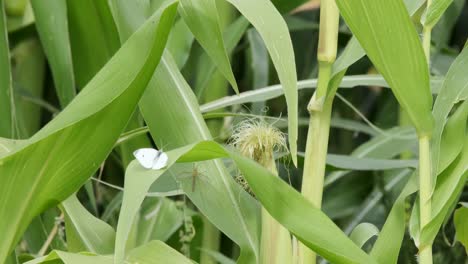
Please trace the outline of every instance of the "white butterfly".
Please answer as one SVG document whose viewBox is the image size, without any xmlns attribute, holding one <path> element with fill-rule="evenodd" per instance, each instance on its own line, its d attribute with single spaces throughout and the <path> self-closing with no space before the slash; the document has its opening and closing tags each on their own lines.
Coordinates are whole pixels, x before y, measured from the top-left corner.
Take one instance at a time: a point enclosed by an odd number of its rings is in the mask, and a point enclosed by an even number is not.
<svg viewBox="0 0 468 264">
<path fill-rule="evenodd" d="M 167 154 L 161 151 L 151 148 L 143 148 L 137 150 L 133 152 L 133 154 L 138 161 L 144 168 L 149 169 L 158 170 L 163 168 L 167 166 L 168 158 Z"/>
</svg>

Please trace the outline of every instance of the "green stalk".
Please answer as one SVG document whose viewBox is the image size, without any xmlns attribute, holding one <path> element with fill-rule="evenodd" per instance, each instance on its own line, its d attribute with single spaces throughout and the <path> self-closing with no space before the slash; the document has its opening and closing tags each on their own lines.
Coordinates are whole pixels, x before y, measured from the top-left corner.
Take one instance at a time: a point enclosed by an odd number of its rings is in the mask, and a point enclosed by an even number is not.
<svg viewBox="0 0 468 264">
<path fill-rule="evenodd" d="M 432 189 L 431 184 L 431 163 L 430 142 L 430 138 L 426 136 L 419 137 L 419 170 L 420 200 L 420 227 L 421 233 L 424 226 L 430 222 L 432 217 L 431 208 L 431 193 Z M 420 264 L 432 264 L 432 244 L 420 249 Z"/>
<path fill-rule="evenodd" d="M 431 201 L 432 184 L 431 165 L 430 140 L 430 136 L 419 136 L 419 168 L 420 206 L 420 228 L 421 234 L 425 225 L 426 225 L 432 220 Z M 432 26 L 423 26 L 423 47 L 427 62 L 430 72 L 430 56 L 431 36 Z M 419 258 L 421 264 L 433 264 L 432 255 L 432 244 L 431 244 L 419 249 Z M 426 9 L 429 10 L 433 0 L 427 0 L 426 5 Z"/>
<path fill-rule="evenodd" d="M 203 225 L 202 244 L 204 249 L 208 249 L 212 251 L 219 251 L 220 241 L 221 237 L 220 236 L 220 231 L 205 217 L 203 217 Z M 203 251 L 200 251 L 204 253 L 200 254 L 200 263 L 207 264 L 213 264 L 217 263 L 217 261 L 213 259 L 210 255 Z"/>
<path fill-rule="evenodd" d="M 279 223 L 262 207 L 261 215 L 262 219 L 262 229 L 260 255 L 261 264 L 275 264 L 292 263 L 292 246 L 290 232 Z M 274 163 L 273 153 L 265 153 L 267 157 L 262 165 L 275 175 L 278 175 L 275 162 Z"/>
<path fill-rule="evenodd" d="M 422 41 L 423 43 L 423 47 L 426 57 L 429 66 L 430 64 L 430 52 L 431 36 L 432 26 L 425 25 L 423 28 L 423 37 Z M 426 3 L 426 10 L 430 10 L 429 9 L 432 3 L 432 0 L 427 0 Z"/>
<path fill-rule="evenodd" d="M 329 134 L 332 105 L 334 94 L 328 90 L 329 83 L 331 78 L 332 66 L 336 58 L 339 20 L 339 12 L 334 0 L 321 0 L 320 21 L 318 55 L 319 69 L 317 89 L 308 106 L 310 116 L 306 147 L 302 187 L 302 193 L 316 208 L 321 208 L 323 191 L 323 183 L 324 181 Z M 316 264 L 316 254 L 304 245 L 300 244 L 298 250 L 298 262 L 306 264 Z"/>
</svg>

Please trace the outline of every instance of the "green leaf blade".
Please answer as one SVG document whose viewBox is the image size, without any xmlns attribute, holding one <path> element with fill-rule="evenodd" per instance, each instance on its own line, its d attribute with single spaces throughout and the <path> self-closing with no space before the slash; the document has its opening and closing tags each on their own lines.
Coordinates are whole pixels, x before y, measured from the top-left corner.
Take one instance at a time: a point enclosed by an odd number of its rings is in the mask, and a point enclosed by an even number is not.
<svg viewBox="0 0 468 264">
<path fill-rule="evenodd" d="M 440 165 L 441 156 L 440 153 L 443 133 L 446 126 L 447 120 L 450 112 L 457 103 L 463 100 L 468 100 L 468 76 L 466 73 L 466 69 L 468 66 L 468 47 L 465 47 L 452 64 L 445 78 L 441 89 L 434 105 L 433 114 L 435 122 L 434 130 L 431 142 L 432 168 L 433 178 L 433 183 L 435 183 L 438 174 L 441 170 Z M 462 146 L 462 143 L 457 145 Z"/>
<path fill-rule="evenodd" d="M 416 128 L 420 136 L 430 136 L 432 132 L 433 118 L 431 114 L 432 104 L 432 97 L 429 86 L 429 74 L 426 59 L 419 38 L 402 1 L 370 0 L 338 0 L 337 4 L 345 20 L 373 63 L 389 84 L 403 109 L 407 112 L 413 124 Z"/>
<path fill-rule="evenodd" d="M 69 35 L 68 27 L 67 8 L 66 1 L 51 1 L 47 2 L 34 0 L 31 2 L 34 12 L 36 27 L 38 31 L 40 39 L 51 68 L 56 90 L 61 106 L 64 107 L 75 97 L 76 93 L 72 59 Z"/>
<path fill-rule="evenodd" d="M 5 137 L 12 138 L 14 135 L 14 124 L 15 120 L 14 111 L 14 102 L 12 80 L 11 76 L 10 57 L 8 35 L 6 21 L 5 7 L 2 2 L 0 5 L 0 120 L 2 120 L 0 123 L 0 137 Z"/>
<path fill-rule="evenodd" d="M 215 0 L 180 0 L 180 13 L 185 22 L 192 32 L 197 40 L 203 47 L 221 72 L 232 86 L 236 93 L 239 93 L 239 91 L 230 63 L 227 51 L 224 42 L 217 10 Z"/>
<path fill-rule="evenodd" d="M 450 5 L 453 1 L 454 0 L 433 0 L 431 4 L 427 10 L 426 8 L 426 11 L 421 20 L 421 21 L 423 25 L 432 28 L 438 22 L 446 10 Z"/>
<path fill-rule="evenodd" d="M 0 241 L 0 262 L 3 262 L 11 251 L 32 218 L 47 208 L 64 199 L 77 190 L 96 169 L 109 153 L 131 115 L 159 61 L 176 11 L 176 6 L 172 5 L 162 16 L 156 15 L 143 27 L 131 39 L 96 76 L 80 94 L 54 119 L 32 137 L 0 159 L 0 189 L 2 193 L 0 197 L 0 232 L 4 238 Z M 121 64 L 132 64 L 130 68 L 122 70 Z M 126 73 L 118 75 L 121 79 L 115 76 L 123 71 Z"/>
<path fill-rule="evenodd" d="M 466 252 L 468 252 L 468 204 L 466 203 L 462 203 L 462 207 L 461 207 L 455 211 L 454 218 L 454 222 L 456 233 L 456 239 L 461 243 L 462 243 L 465 248 Z"/>
<path fill-rule="evenodd" d="M 73 252 L 80 252 L 87 251 L 99 254 L 112 254 L 114 250 L 115 232 L 111 226 L 95 217 L 84 208 L 74 194 L 61 203 L 65 214 L 65 226 L 66 230 L 68 251 Z"/>
</svg>

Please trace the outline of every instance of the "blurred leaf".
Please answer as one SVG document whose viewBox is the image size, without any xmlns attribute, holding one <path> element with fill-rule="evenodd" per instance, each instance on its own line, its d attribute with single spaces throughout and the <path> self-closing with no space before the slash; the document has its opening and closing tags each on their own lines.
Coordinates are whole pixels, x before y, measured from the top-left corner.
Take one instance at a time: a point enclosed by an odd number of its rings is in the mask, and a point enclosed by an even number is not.
<svg viewBox="0 0 468 264">
<path fill-rule="evenodd" d="M 431 73 L 442 75 L 446 75 L 448 69 L 458 53 L 456 54 L 452 54 L 444 52 L 444 47 L 449 47 L 453 37 L 457 35 L 454 30 L 457 23 L 461 17 L 466 1 L 464 0 L 454 0 L 450 6 L 446 9 L 444 13 L 432 30 L 431 36 L 431 40 L 432 44 L 436 49 L 437 51 L 432 53 L 431 58 Z"/>
<path fill-rule="evenodd" d="M 467 253 L 468 255 L 468 204 L 466 203 L 461 203 L 461 207 L 455 211 L 454 216 L 454 222 L 456 233 L 456 239 L 464 246 Z"/>
<path fill-rule="evenodd" d="M 307 2 L 309 0 L 274 0 L 270 1 L 272 2 L 280 13 L 284 14 L 289 12 L 303 4 Z"/>
<path fill-rule="evenodd" d="M 25 10 L 26 6 L 28 2 L 27 0 L 4 0 L 5 4 L 4 5 L 9 15 L 19 16 L 22 15 Z"/>
<path fill-rule="evenodd" d="M 217 66 L 219 70 L 226 78 L 232 86 L 236 93 L 239 93 L 238 87 L 233 73 L 231 67 L 227 51 L 224 43 L 223 36 L 221 31 L 219 18 L 215 0 L 180 0 L 180 4 L 179 13 L 198 41 Z"/>
<path fill-rule="evenodd" d="M 169 51 L 172 53 L 179 69 L 183 68 L 183 67 L 188 59 L 194 38 L 194 37 L 190 30 L 182 19 L 179 19 L 175 24 L 170 34 L 167 45 Z"/>
<path fill-rule="evenodd" d="M 28 138 L 38 131 L 41 126 L 41 117 L 42 111 L 41 107 L 26 99 L 21 93 L 31 97 L 42 98 L 44 90 L 45 68 L 45 60 L 41 45 L 36 38 L 28 38 L 16 45 L 11 51 L 12 61 L 12 71 L 15 100 L 15 131 L 16 133 L 15 138 Z"/>
<path fill-rule="evenodd" d="M 169 263 L 192 264 L 192 262 L 184 256 L 161 241 L 152 241 L 129 252 L 128 256 L 123 263 L 154 264 L 156 260 L 158 263 Z M 54 264 L 58 263 L 71 264 L 110 264 L 114 263 L 113 257 L 109 255 L 104 256 L 94 255 L 90 253 L 72 253 L 60 251 L 54 251 L 47 256 L 39 258 L 25 263 L 26 264 L 36 264 L 41 263 Z"/>
<path fill-rule="evenodd" d="M 28 252 L 35 254 L 39 252 L 44 245 L 49 236 L 51 232 L 55 227 L 57 223 L 57 218 L 58 220 L 60 211 L 55 208 L 50 208 L 33 219 L 26 230 L 23 236 L 23 241 L 27 244 Z M 67 247 L 66 243 L 60 235 L 54 236 L 47 249 L 65 250 Z"/>
<path fill-rule="evenodd" d="M 108 154 L 131 115 L 159 60 L 173 20 L 176 5 L 172 5 L 160 15 L 156 15 L 143 26 L 106 66 L 66 108 L 40 131 L 0 160 L 0 172 L 2 176 L 0 182 L 0 232 L 3 238 L 0 242 L 0 262 L 3 262 L 14 247 L 30 221 L 41 212 L 67 197 L 78 189 L 98 167 Z M 132 65 L 123 69 L 122 65 Z M 27 159 L 27 166 L 23 165 Z"/>
<path fill-rule="evenodd" d="M 407 9 L 411 16 L 413 16 L 419 9 L 425 2 L 426 4 L 426 0 L 406 0 L 402 1 L 404 2 L 407 8 Z"/>
<path fill-rule="evenodd" d="M 229 258 L 219 252 L 206 249 L 201 248 L 200 251 L 201 251 L 209 255 L 210 256 L 219 263 L 222 264 L 235 264 L 236 262 Z"/>
<path fill-rule="evenodd" d="M 131 263 L 148 264 L 152 264 L 156 261 L 162 263 L 193 264 L 193 262 L 181 254 L 164 243 L 160 241 L 152 241 L 131 251 L 126 261 Z"/>
<path fill-rule="evenodd" d="M 408 180 L 408 175 L 412 174 L 412 170 L 408 169 L 392 170 L 387 174 L 390 179 L 382 188 L 376 188 L 372 191 L 355 211 L 352 217 L 348 220 L 344 229 L 345 233 L 350 233 L 357 225 L 363 221 L 363 219 L 368 219 L 368 216 L 375 214 L 381 201 L 390 193 L 395 191 L 400 185 Z"/>
<path fill-rule="evenodd" d="M 137 245 L 141 245 L 153 240 L 157 240 L 166 241 L 175 233 L 182 224 L 182 212 L 176 206 L 175 201 L 165 198 L 150 199 L 146 198 L 142 205 L 137 225 Z"/>
<path fill-rule="evenodd" d="M 123 196 L 123 192 L 119 192 L 118 194 L 114 196 L 112 200 L 107 204 L 106 208 L 101 217 L 102 220 L 106 222 L 110 222 L 109 221 L 116 212 L 117 212 L 121 205 Z"/>
<path fill-rule="evenodd" d="M 268 56 L 268 52 L 259 34 L 255 29 L 247 30 L 247 38 L 249 42 L 250 46 L 249 51 L 250 70 L 252 73 L 252 85 L 253 89 L 258 89 L 267 86 L 269 81 L 270 63 Z M 252 112 L 255 114 L 261 114 L 264 109 L 266 105 L 266 100 L 261 102 L 257 102 L 252 105 Z"/>
<path fill-rule="evenodd" d="M 51 68 L 57 94 L 62 108 L 66 106 L 76 95 L 75 84 L 71 51 L 68 27 L 67 8 L 66 2 L 62 0 L 48 1 L 32 0 L 31 2 L 34 12 L 36 28 L 39 34 L 43 48 Z"/>
<path fill-rule="evenodd" d="M 119 148 L 122 162 L 122 166 L 125 168 L 134 158 L 133 152 L 137 149 L 151 147 L 151 143 L 149 137 L 144 134 L 135 134 L 135 136 L 131 138 L 126 138 L 125 142 L 119 142 Z M 133 114 L 127 125 L 125 129 L 127 131 L 140 128 L 144 122 L 138 109 L 133 113 Z M 122 137 L 118 140 L 122 139 Z"/>
<path fill-rule="evenodd" d="M 403 168 L 417 168 L 418 164 L 418 160 L 406 160 L 386 159 L 382 159 L 359 157 L 345 155 L 331 154 L 327 154 L 326 164 L 338 169 L 349 170 L 367 171 L 382 170 L 389 170 Z M 304 157 L 305 153 L 303 152 L 299 152 L 299 157 Z"/>
<path fill-rule="evenodd" d="M 197 74 L 195 83 L 194 88 L 197 98 L 201 98 L 209 83 L 216 71 L 216 66 L 211 61 L 210 57 L 204 52 L 200 57 L 198 61 L 199 69 L 197 69 Z M 226 28 L 223 33 L 223 36 L 228 54 L 232 54 L 235 48 L 244 35 L 245 31 L 249 25 L 248 21 L 243 17 L 239 17 L 238 19 L 228 26 Z M 170 54 L 174 54 L 172 50 Z"/>
<path fill-rule="evenodd" d="M 223 108 L 228 106 L 248 103 L 253 102 L 260 102 L 272 99 L 283 95 L 284 93 L 280 84 L 243 92 L 235 96 L 228 96 L 207 103 L 200 106 L 201 111 L 204 113 Z M 351 75 L 349 76 L 345 76 L 339 86 L 341 88 L 354 88 L 358 86 L 369 86 L 390 87 L 381 75 Z M 302 80 L 298 82 L 298 89 L 300 90 L 312 88 L 316 88 L 317 84 L 317 79 L 310 79 L 308 80 Z M 440 77 L 433 77 L 431 80 L 431 85 L 434 93 L 438 93 L 443 81 Z M 340 68 L 336 67 L 337 71 Z M 339 67 L 344 67 L 345 65 Z"/>
<path fill-rule="evenodd" d="M 327 164 L 331 165 L 337 168 L 349 170 L 388 170 L 402 168 L 406 168 L 410 167 L 413 168 L 417 168 L 418 164 L 418 160 L 397 160 L 385 159 L 363 158 L 356 158 L 351 156 L 343 155 L 331 154 L 327 154 Z"/>
<path fill-rule="evenodd" d="M 27 141 L 25 140 L 13 140 L 5 138 L 1 138 L 0 136 L 0 159 L 17 149 L 21 148 L 23 145 L 27 144 Z"/>
<path fill-rule="evenodd" d="M 112 254 L 114 250 L 115 232 L 111 226 L 104 222 L 96 218 L 86 210 L 76 197 L 77 196 L 73 195 L 63 201 L 61 205 L 63 209 L 65 217 L 65 223 L 67 243 L 69 252 L 79 252 L 88 251 L 97 254 Z"/>
<path fill-rule="evenodd" d="M 426 7 L 426 10 L 424 14 L 421 19 L 421 23 L 425 26 L 432 28 L 439 20 L 441 18 L 445 11 L 450 5 L 453 1 L 454 0 L 432 0 L 432 2 L 428 9 Z"/>
<path fill-rule="evenodd" d="M 402 128 L 398 127 L 386 131 L 386 133 L 375 137 L 357 148 L 351 153 L 351 157 L 360 158 L 365 158 L 363 157 L 381 159 L 391 158 L 407 150 L 411 150 L 411 148 L 416 146 L 417 142 L 416 137 L 414 134 L 414 130 L 410 128 Z M 325 182 L 325 186 L 327 186 L 338 180 L 348 174 L 349 172 L 345 171 L 343 172 L 333 172 L 326 177 Z"/>
<path fill-rule="evenodd" d="M 18 260 L 15 252 L 14 252 L 11 254 L 10 255 L 6 261 L 5 264 L 18 264 Z"/>
<path fill-rule="evenodd" d="M 406 198 L 418 190 L 417 174 L 413 172 L 413 174 L 394 203 L 390 212 L 371 252 L 371 256 L 375 258 L 380 264 L 390 264 L 397 263 L 402 242 L 406 229 Z"/>
<path fill-rule="evenodd" d="M 369 178 L 359 178 L 362 179 L 349 177 L 337 183 L 327 187 L 323 197 L 322 210 L 330 219 L 338 221 L 346 219 L 359 209 L 359 206 L 363 198 L 363 193 L 369 191 L 370 183 Z M 352 230 L 344 233 L 350 234 Z"/>
<path fill-rule="evenodd" d="M 152 183 L 158 179 L 165 170 L 158 170 L 154 171 L 145 169 L 135 160 L 128 165 L 126 172 L 122 204 L 118 220 L 117 231 L 115 243 L 115 263 L 119 263 L 125 260 L 126 252 L 132 248 L 126 249 L 127 241 L 133 225 L 133 223 L 143 201 Z M 148 176 L 148 172 L 153 172 Z"/>
<path fill-rule="evenodd" d="M 14 128 L 15 119 L 14 110 L 15 111 L 13 90 L 11 74 L 9 45 L 8 36 L 6 25 L 6 17 L 3 3 L 0 3 L 0 120 L 2 120 L 0 123 L 0 137 L 14 138 L 13 137 L 15 133 Z"/>
<path fill-rule="evenodd" d="M 298 103 L 297 80 L 294 54 L 291 40 L 287 26 L 280 14 L 269 0 L 258 0 L 254 1 L 248 0 L 226 0 L 235 6 L 239 11 L 257 30 L 265 43 L 277 72 L 286 98 L 289 125 L 288 129 L 289 149 L 291 153 L 293 163 L 297 166 L 297 150 L 298 124 Z"/>
<path fill-rule="evenodd" d="M 88 253 L 72 253 L 61 251 L 54 250 L 48 255 L 44 257 L 40 257 L 30 261 L 29 261 L 24 264 L 37 264 L 41 263 L 50 264 L 79 264 L 83 263 L 92 264 L 112 264 L 113 262 L 111 256 L 98 256 Z"/>
<path fill-rule="evenodd" d="M 34 23 L 34 17 L 30 1 L 24 0 L 5 0 L 5 10 L 8 18 L 7 23 L 8 32 L 15 33 L 32 27 Z M 25 3 L 25 6 L 19 7 L 21 8 L 16 8 L 18 3 Z M 9 7 L 15 7 L 12 9 Z"/>
<path fill-rule="evenodd" d="M 108 1 L 100 0 L 82 0 L 78 1 L 72 0 L 66 0 L 68 13 L 68 19 L 72 57 L 77 89 L 81 90 L 105 64 L 113 55 L 117 51 L 120 46 L 116 27 L 113 21 L 108 5 Z"/>
<path fill-rule="evenodd" d="M 443 149 L 443 155 L 439 153 L 438 157 L 439 157 L 437 169 L 436 173 L 437 175 L 446 169 L 456 158 L 463 148 L 464 142 L 463 142 L 466 131 L 466 127 L 468 116 L 468 101 L 464 101 L 458 108 L 455 112 L 447 121 L 445 125 L 440 144 L 440 149 Z"/>
<path fill-rule="evenodd" d="M 362 223 L 355 227 L 350 236 L 350 238 L 357 246 L 362 248 L 366 242 L 370 240 L 373 236 L 378 236 L 379 232 L 379 230 L 375 225 L 368 223 Z"/>
<path fill-rule="evenodd" d="M 423 50 L 417 33 L 402 1 L 372 0 L 363 1 L 359 0 L 338 0 L 337 4 L 343 17 L 373 63 L 389 84 L 403 109 L 407 112 L 418 132 L 419 136 L 431 135 L 433 127 L 433 118 L 431 113 L 432 105 L 432 97 L 429 85 L 429 73 Z"/>
</svg>

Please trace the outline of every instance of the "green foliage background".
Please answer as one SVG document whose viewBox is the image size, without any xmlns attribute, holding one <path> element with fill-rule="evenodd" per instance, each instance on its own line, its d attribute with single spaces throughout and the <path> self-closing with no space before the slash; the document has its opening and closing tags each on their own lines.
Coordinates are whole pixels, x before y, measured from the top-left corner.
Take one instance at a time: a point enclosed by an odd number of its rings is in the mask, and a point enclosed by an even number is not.
<svg viewBox="0 0 468 264">
<path fill-rule="evenodd" d="M 295 11 L 305 0 L 149 0 L 145 1 L 107 0 L 0 0 L 0 238 L 0 263 L 193 263 L 256 263 L 259 258 L 260 210 L 262 206 L 304 244 L 332 263 L 416 263 L 417 245 L 433 242 L 434 263 L 466 263 L 466 253 L 468 140 L 467 136 L 468 96 L 468 4 L 465 0 L 435 1 L 433 9 L 426 12 L 423 1 L 337 0 L 342 17 L 338 40 L 339 57 L 333 67 L 331 90 L 338 88 L 333 107 L 322 210 L 315 208 L 296 191 L 300 189 L 308 122 L 307 104 L 317 85 L 317 51 L 319 20 L 319 2 L 304 10 Z M 278 153 L 277 162 L 280 179 L 228 146 L 230 135 L 238 123 L 251 118 L 263 120 L 287 133 L 290 154 Z M 431 222 L 420 232 L 417 197 L 418 136 L 432 134 L 433 205 Z M 170 158 L 167 168 L 159 171 L 145 170 L 133 159 L 133 151 L 144 146 L 165 150 Z M 419 40 L 422 25 L 433 25 L 429 73 Z M 196 231 L 184 251 L 180 236 L 188 235 L 187 225 Z M 251 196 L 235 179 L 243 174 L 255 196 Z M 201 173 L 192 180 L 194 167 Z"/>
</svg>

